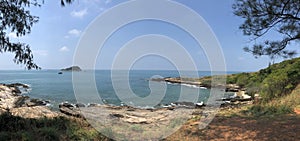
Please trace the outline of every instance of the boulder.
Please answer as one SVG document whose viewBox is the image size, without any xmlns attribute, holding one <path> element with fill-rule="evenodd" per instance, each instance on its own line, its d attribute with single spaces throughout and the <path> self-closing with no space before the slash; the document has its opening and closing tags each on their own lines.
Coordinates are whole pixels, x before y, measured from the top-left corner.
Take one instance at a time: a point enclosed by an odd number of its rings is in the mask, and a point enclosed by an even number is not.
<svg viewBox="0 0 300 141">
<path fill-rule="evenodd" d="M 59 109 L 61 113 L 62 113 L 69 116 L 78 117 L 83 117 L 82 114 L 81 114 L 79 109 L 77 108 L 72 108 L 64 107 L 60 107 Z"/>
<path fill-rule="evenodd" d="M 62 107 L 71 108 L 75 108 L 75 106 L 74 105 L 67 102 L 62 102 L 64 103 L 59 104 L 59 108 L 64 108 Z"/>
<path fill-rule="evenodd" d="M 24 106 L 30 107 L 37 106 L 45 106 L 48 104 L 46 103 L 50 103 L 48 101 L 44 101 L 37 99 L 28 99 L 24 101 Z"/>
<path fill-rule="evenodd" d="M 59 108 L 60 112 L 66 115 L 76 117 L 83 117 L 81 113 L 80 114 L 80 109 L 75 106 L 75 105 L 65 102 L 63 104 L 62 102 L 59 106 Z"/>
</svg>

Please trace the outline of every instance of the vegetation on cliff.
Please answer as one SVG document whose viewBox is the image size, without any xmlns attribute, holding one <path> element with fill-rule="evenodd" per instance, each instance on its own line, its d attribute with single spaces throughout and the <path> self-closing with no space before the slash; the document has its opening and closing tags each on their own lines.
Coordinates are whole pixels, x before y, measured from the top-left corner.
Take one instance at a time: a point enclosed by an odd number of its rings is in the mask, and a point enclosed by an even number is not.
<svg viewBox="0 0 300 141">
<path fill-rule="evenodd" d="M 268 67 L 257 72 L 249 73 L 243 73 L 231 75 L 227 76 L 227 83 L 236 84 L 242 87 L 247 89 L 248 94 L 253 96 L 258 93 L 261 98 L 258 104 L 251 106 L 246 110 L 244 112 L 247 114 L 255 115 L 255 116 L 279 114 L 292 113 L 294 108 L 300 104 L 300 99 L 299 95 L 300 89 L 300 58 L 294 58 L 296 59 L 287 60 L 280 63 L 274 64 Z"/>
<path fill-rule="evenodd" d="M 237 84 L 242 87 L 247 88 L 248 93 L 253 96 L 256 93 L 260 94 L 261 97 L 263 102 L 268 102 L 274 99 L 279 98 L 291 93 L 296 87 L 300 82 L 300 58 L 294 58 L 296 59 L 287 60 L 277 64 L 271 65 L 267 68 L 261 70 L 257 72 L 251 73 L 243 73 L 231 75 L 230 74 L 227 78 L 227 83 L 236 84 Z"/>
</svg>

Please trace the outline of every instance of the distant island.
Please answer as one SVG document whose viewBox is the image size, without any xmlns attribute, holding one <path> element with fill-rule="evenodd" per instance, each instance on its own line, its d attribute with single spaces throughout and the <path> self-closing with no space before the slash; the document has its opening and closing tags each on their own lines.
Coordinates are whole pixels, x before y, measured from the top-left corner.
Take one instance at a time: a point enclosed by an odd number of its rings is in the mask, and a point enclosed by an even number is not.
<svg viewBox="0 0 300 141">
<path fill-rule="evenodd" d="M 82 69 L 78 66 L 73 66 L 63 69 L 60 70 L 62 71 L 82 71 Z"/>
</svg>

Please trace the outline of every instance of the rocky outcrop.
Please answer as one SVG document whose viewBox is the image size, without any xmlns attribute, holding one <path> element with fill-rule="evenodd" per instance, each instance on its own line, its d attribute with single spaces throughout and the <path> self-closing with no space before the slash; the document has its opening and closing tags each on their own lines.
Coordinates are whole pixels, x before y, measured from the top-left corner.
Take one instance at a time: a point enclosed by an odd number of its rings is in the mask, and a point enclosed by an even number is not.
<svg viewBox="0 0 300 141">
<path fill-rule="evenodd" d="M 0 114 L 2 114 L 6 112 L 10 112 L 11 114 L 15 116 L 19 116 L 25 118 L 42 118 L 44 117 L 51 118 L 59 116 L 59 113 L 52 111 L 46 106 L 47 102 L 48 101 L 43 101 L 36 99 L 31 99 L 27 96 L 25 96 L 21 95 L 21 90 L 19 89 L 28 89 L 29 87 L 28 85 L 17 83 L 13 84 L 0 84 Z"/>
<path fill-rule="evenodd" d="M 241 87 L 236 84 L 227 84 L 226 87 L 226 92 L 239 92 L 241 89 Z"/>
<path fill-rule="evenodd" d="M 211 81 L 211 79 L 204 77 L 206 78 L 190 78 L 172 77 L 166 77 L 164 78 L 154 78 L 150 79 L 150 81 L 165 82 L 173 84 L 184 84 L 201 88 L 209 88 L 207 89 L 214 87 L 222 88 L 226 88 L 226 91 L 237 91 L 235 90 L 240 88 L 238 87 L 237 89 L 237 86 L 232 84 L 231 84 L 224 86 L 223 86 L 219 84 L 215 84 L 213 87 L 211 83 L 207 83 Z"/>
<path fill-rule="evenodd" d="M 74 105 L 66 102 L 62 103 L 59 105 L 59 108 L 60 112 L 69 116 L 78 117 L 83 117 L 83 116 L 80 112 L 79 106 L 78 107 L 75 105 L 79 105 L 79 104 Z M 81 107 L 83 105 L 81 104 L 80 104 Z"/>
<path fill-rule="evenodd" d="M 213 88 L 212 84 L 208 83 L 206 83 L 211 81 L 210 80 L 210 79 L 206 77 L 204 78 L 190 78 L 172 77 L 167 77 L 163 78 L 154 78 L 150 79 L 150 81 L 165 82 L 171 83 L 174 84 L 185 84 L 198 87 Z M 245 91 L 245 89 L 241 88 L 239 85 L 235 84 L 227 84 L 223 86 L 223 84 L 218 84 L 220 85 L 215 85 L 214 87 L 225 88 L 225 91 L 228 92 L 236 92 Z M 202 82 L 206 81 L 208 81 L 205 83 Z"/>
<path fill-rule="evenodd" d="M 73 66 L 68 68 L 62 69 L 60 70 L 62 71 L 82 71 L 82 69 L 78 66 Z"/>
<path fill-rule="evenodd" d="M 51 118 L 58 117 L 60 114 L 56 112 L 52 111 L 47 107 L 43 106 L 35 106 L 33 107 L 22 107 L 10 109 L 9 112 L 14 116 L 18 116 L 24 118 L 36 118 L 34 119 L 43 118 Z"/>
<path fill-rule="evenodd" d="M 211 87 L 207 85 L 206 85 L 199 81 L 187 79 L 186 81 L 185 78 L 175 77 L 176 78 L 166 77 L 164 78 L 153 78 L 149 80 L 153 81 L 157 81 L 159 82 L 163 81 L 175 84 L 185 84 L 192 85 L 200 87 Z"/>
<path fill-rule="evenodd" d="M 0 84 L 0 108 L 3 109 L 11 109 L 19 106 L 18 102 L 19 104 L 21 100 L 22 102 L 26 97 L 20 95 L 21 93 L 17 86 L 10 84 L 11 85 Z"/>
</svg>

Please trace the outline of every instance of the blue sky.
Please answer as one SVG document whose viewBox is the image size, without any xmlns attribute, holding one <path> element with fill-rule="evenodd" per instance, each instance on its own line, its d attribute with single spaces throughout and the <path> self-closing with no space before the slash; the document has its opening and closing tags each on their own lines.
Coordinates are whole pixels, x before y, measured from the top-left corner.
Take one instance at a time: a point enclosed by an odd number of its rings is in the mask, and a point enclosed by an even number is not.
<svg viewBox="0 0 300 141">
<path fill-rule="evenodd" d="M 36 63 L 44 69 L 59 69 L 72 65 L 74 52 L 79 41 L 84 31 L 95 18 L 110 8 L 126 1 L 120 0 L 84 0 L 76 1 L 72 4 L 65 7 L 60 7 L 60 0 L 48 0 L 39 8 L 31 7 L 32 14 L 40 17 L 40 21 L 34 25 L 31 34 L 20 38 L 15 38 L 13 33 L 10 34 L 10 38 L 16 41 L 21 41 L 30 44 L 34 54 L 34 59 Z M 248 37 L 243 36 L 241 31 L 237 28 L 243 21 L 238 17 L 234 16 L 231 7 L 234 0 L 178 0 L 176 1 L 192 9 L 205 19 L 215 34 L 221 45 L 225 58 L 227 70 L 232 71 L 256 71 L 267 66 L 269 62 L 269 57 L 261 57 L 256 59 L 250 54 L 243 51 L 243 47 L 251 44 Z M 160 21 L 150 20 L 142 21 L 131 23 L 121 28 L 112 35 L 106 42 L 98 56 L 96 64 L 96 69 L 107 69 L 111 68 L 112 61 L 115 55 L 125 43 L 136 37 L 148 34 L 158 34 L 167 36 L 177 41 L 185 47 L 196 63 L 199 70 L 210 70 L 206 57 L 200 46 L 183 30 L 171 24 Z M 139 69 L 176 69 L 168 60 L 155 56 L 148 56 L 136 61 L 132 68 Z M 24 69 L 24 66 L 12 63 L 13 55 L 9 53 L 2 53 L 0 57 L 2 61 L 0 65 L 0 69 Z M 173 13 L 175 15 L 181 13 Z M 267 36 L 273 37 L 271 34 Z"/>
</svg>

